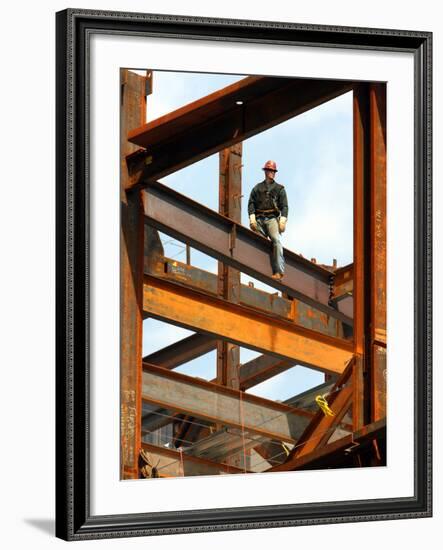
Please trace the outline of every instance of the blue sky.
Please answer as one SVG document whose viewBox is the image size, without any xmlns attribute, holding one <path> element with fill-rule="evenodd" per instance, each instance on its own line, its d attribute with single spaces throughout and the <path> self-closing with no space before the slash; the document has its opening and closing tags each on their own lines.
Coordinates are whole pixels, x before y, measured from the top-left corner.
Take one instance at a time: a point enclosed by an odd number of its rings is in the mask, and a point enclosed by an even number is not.
<svg viewBox="0 0 443 550">
<path fill-rule="evenodd" d="M 348 93 L 251 138 L 243 142 L 242 198 L 242 223 L 247 226 L 247 201 L 252 187 L 263 178 L 262 166 L 267 159 L 276 160 L 279 170 L 275 179 L 286 187 L 289 204 L 288 226 L 282 237 L 284 246 L 310 259 L 314 257 L 321 263 L 331 264 L 334 257 L 340 266 L 352 262 L 353 209 L 352 204 L 352 94 Z M 147 120 L 151 121 L 190 102 L 239 80 L 245 76 L 155 71 L 153 77 L 153 94 L 147 97 Z M 213 209 L 218 211 L 218 153 L 200 161 L 160 180 L 163 183 Z M 321 373 L 298 366 L 251 389 L 251 393 L 272 399 L 286 399 L 322 382 L 324 378 Z M 144 322 L 143 351 L 145 355 L 193 333 L 149 318 Z M 177 371 L 209 379 L 215 377 L 215 351 L 180 367 Z M 183 244 L 161 234 L 166 255 L 185 262 L 185 249 Z M 213 272 L 217 272 L 217 261 L 200 252 L 192 250 L 191 261 L 193 265 Z M 246 362 L 259 354 L 254 351 L 241 348 L 241 363 Z M 256 287 L 275 292 L 275 290 L 242 273 L 242 282 L 254 281 Z"/>
</svg>

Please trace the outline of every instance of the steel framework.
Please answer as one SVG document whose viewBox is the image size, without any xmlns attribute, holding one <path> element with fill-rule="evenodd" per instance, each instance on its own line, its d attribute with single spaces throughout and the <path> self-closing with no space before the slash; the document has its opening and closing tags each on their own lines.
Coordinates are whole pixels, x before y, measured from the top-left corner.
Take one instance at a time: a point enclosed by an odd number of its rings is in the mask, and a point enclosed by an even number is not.
<svg viewBox="0 0 443 550">
<path fill-rule="evenodd" d="M 385 84 L 265 77 L 249 77 L 146 124 L 146 97 L 152 90 L 152 72 L 143 76 L 121 69 L 121 479 L 199 475 L 215 475 L 303 469 L 382 465 L 386 462 L 386 93 Z M 268 241 L 241 225 L 241 195 L 242 141 L 351 90 L 353 94 L 354 214 L 354 262 L 346 267 L 323 266 L 285 249 L 287 269 L 283 282 L 271 279 Z M 220 157 L 218 213 L 158 183 L 158 179 L 218 151 Z M 325 373 L 325 383 L 282 403 L 260 398 L 246 390 L 299 364 Z M 142 323 L 147 316 L 193 330 L 194 334 L 150 355 L 142 357 Z M 216 377 L 210 381 L 173 372 L 178 366 L 216 349 Z M 182 241 L 188 249 L 186 264 L 165 256 L 158 230 Z M 218 260 L 218 273 L 210 273 L 190 265 L 190 245 Z M 273 294 L 240 283 L 240 270 L 280 291 Z M 239 345 L 260 351 L 261 355 L 245 364 L 240 364 Z M 325 396 L 331 415 L 316 403 L 318 395 Z"/>
</svg>

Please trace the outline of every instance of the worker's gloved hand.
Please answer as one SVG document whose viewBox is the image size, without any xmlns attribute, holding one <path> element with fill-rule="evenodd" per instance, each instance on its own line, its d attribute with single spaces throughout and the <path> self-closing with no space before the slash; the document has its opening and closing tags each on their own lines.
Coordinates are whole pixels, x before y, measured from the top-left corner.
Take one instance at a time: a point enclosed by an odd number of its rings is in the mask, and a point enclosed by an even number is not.
<svg viewBox="0 0 443 550">
<path fill-rule="evenodd" d="M 255 214 L 250 214 L 249 219 L 250 226 L 251 230 L 256 231 L 257 231 L 257 224 Z"/>
<path fill-rule="evenodd" d="M 282 233 L 285 231 L 286 227 L 287 218 L 282 216 L 281 216 L 279 220 L 279 232 Z"/>
</svg>

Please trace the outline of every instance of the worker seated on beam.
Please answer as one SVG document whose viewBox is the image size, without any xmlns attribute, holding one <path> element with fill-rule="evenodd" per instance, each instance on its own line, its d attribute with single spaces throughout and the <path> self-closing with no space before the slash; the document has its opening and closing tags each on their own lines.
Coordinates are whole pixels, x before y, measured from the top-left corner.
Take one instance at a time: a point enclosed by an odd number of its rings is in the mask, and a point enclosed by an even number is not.
<svg viewBox="0 0 443 550">
<path fill-rule="evenodd" d="M 261 182 L 254 186 L 250 194 L 248 205 L 248 211 L 250 228 L 268 238 L 272 241 L 273 247 L 271 257 L 271 262 L 273 273 L 272 278 L 279 280 L 283 277 L 285 268 L 283 252 L 283 248 L 281 243 L 280 234 L 285 231 L 288 213 L 288 204 L 286 192 L 284 186 L 279 184 L 275 180 L 275 174 L 278 170 L 275 161 L 268 160 L 263 167 L 265 174 L 265 179 Z"/>
</svg>

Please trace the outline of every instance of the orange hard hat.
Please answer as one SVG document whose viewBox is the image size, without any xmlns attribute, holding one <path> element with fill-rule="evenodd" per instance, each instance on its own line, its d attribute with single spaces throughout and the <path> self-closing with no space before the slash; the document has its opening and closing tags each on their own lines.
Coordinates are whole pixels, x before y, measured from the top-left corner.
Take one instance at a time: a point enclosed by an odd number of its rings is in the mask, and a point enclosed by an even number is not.
<svg viewBox="0 0 443 550">
<path fill-rule="evenodd" d="M 263 167 L 263 170 L 272 170 L 276 172 L 278 171 L 277 168 L 276 162 L 271 160 L 268 160 Z"/>
</svg>

